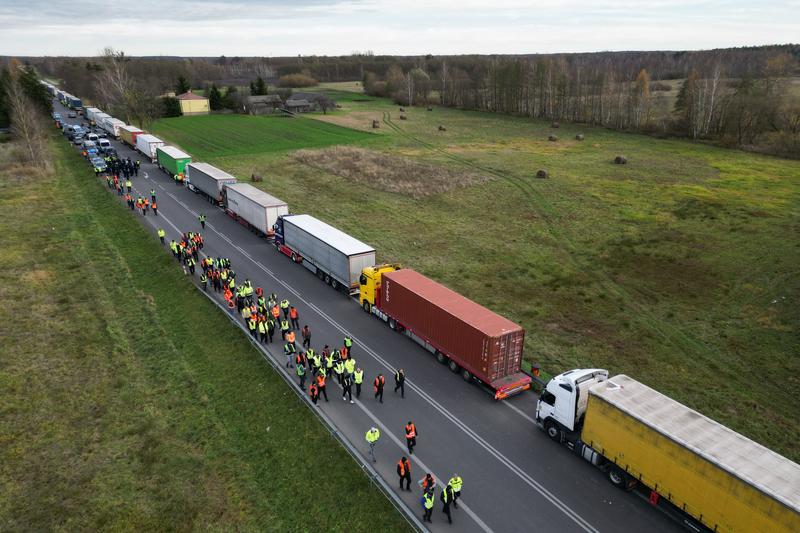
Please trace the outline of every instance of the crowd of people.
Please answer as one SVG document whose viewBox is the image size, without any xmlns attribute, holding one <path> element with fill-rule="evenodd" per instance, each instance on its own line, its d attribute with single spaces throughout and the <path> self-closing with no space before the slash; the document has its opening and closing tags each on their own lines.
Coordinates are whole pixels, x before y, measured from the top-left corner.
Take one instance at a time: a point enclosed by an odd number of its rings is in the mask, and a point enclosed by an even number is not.
<svg viewBox="0 0 800 533">
<path fill-rule="evenodd" d="M 354 404 L 361 396 L 365 373 L 354 357 L 354 341 L 348 334 L 333 346 L 324 344 L 321 350 L 313 349 L 311 330 L 307 324 L 300 328 L 299 310 L 286 299 L 280 299 L 276 293 L 266 295 L 248 279 L 238 284 L 230 259 L 221 257 L 200 257 L 204 244 L 202 235 L 198 232 L 189 231 L 168 243 L 173 256 L 181 265 L 185 274 L 196 276 L 199 263 L 200 283 L 204 291 L 212 290 L 222 295 L 230 310 L 236 312 L 255 341 L 262 344 L 271 344 L 276 341 L 275 334 L 279 331 L 287 368 L 294 369 L 300 389 L 307 392 L 314 406 L 322 400 L 329 402 L 328 385 L 333 381 L 341 387 L 343 401 Z M 145 217 L 151 208 L 154 215 L 159 216 L 155 190 L 151 189 L 149 198 L 139 195 L 134 199 L 131 178 L 138 176 L 139 162 L 114 158 L 107 161 L 110 171 L 106 176 L 108 188 L 124 198 L 131 211 L 140 210 Z M 458 474 L 454 474 L 441 490 L 439 497 L 443 505 L 442 510 L 452 524 L 451 506 L 457 510 L 463 482 Z M 423 509 L 423 521 L 430 522 L 435 500 L 434 489 L 436 484 L 433 475 L 429 473 L 418 482 L 422 492 L 420 503 Z M 400 489 L 410 491 L 411 463 L 404 455 L 397 463 L 397 471 L 400 481 Z M 386 380 L 382 373 L 378 373 L 372 381 L 374 400 L 382 405 Z M 418 435 L 414 421 L 408 421 L 405 432 L 408 454 L 413 455 Z M 365 434 L 372 460 L 376 461 L 374 449 L 380 438 L 380 431 L 373 427 Z M 399 368 L 394 375 L 394 393 L 405 397 L 405 371 Z M 166 244 L 164 228 L 158 228 L 157 233 L 162 244 Z M 198 220 L 205 229 L 206 216 L 201 214 Z"/>
</svg>

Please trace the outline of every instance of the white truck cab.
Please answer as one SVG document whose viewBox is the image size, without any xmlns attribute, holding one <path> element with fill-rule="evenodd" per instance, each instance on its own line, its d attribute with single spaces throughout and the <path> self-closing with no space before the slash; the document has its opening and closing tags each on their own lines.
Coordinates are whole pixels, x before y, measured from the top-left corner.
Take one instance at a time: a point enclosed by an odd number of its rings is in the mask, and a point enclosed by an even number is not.
<svg viewBox="0 0 800 533">
<path fill-rule="evenodd" d="M 608 380 L 609 375 L 607 370 L 601 369 L 574 369 L 555 376 L 547 384 L 541 394 L 537 403 L 536 416 L 537 422 L 547 433 L 552 439 L 561 440 L 563 432 L 573 432 L 579 429 L 587 407 L 589 388 L 598 383 Z"/>
</svg>

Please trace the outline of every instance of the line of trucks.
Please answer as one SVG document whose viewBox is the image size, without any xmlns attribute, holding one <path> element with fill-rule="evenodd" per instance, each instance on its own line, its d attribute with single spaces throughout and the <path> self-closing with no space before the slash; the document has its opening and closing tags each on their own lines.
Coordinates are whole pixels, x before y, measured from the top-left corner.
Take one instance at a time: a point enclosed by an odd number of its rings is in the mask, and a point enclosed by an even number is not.
<svg viewBox="0 0 800 533">
<path fill-rule="evenodd" d="M 610 482 L 624 490 L 637 490 L 652 504 L 672 515 L 690 530 L 725 532 L 800 532 L 800 466 L 776 453 L 625 375 L 612 377 L 603 369 L 574 369 L 555 376 L 544 385 L 536 406 L 536 423 L 549 437 L 607 473 Z M 187 187 L 224 209 L 228 215 L 258 235 L 270 239 L 277 250 L 337 290 L 357 298 L 364 311 L 386 322 L 390 328 L 406 335 L 463 378 L 483 385 L 499 400 L 531 388 L 532 378 L 521 371 L 525 330 L 518 325 L 413 270 L 396 264 L 378 264 L 372 247 L 308 214 L 290 214 L 288 204 L 207 163 L 193 162 L 187 154 L 138 129 L 122 125 L 118 137 L 152 159 L 170 174 L 185 174 Z"/>
</svg>

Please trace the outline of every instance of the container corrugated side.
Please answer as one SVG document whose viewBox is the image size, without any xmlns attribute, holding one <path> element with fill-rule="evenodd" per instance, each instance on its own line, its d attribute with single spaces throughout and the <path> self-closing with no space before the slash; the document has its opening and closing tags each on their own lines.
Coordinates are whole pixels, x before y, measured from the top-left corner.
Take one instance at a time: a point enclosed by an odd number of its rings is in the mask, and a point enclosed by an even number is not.
<svg viewBox="0 0 800 533">
<path fill-rule="evenodd" d="M 238 216 L 243 219 L 263 233 L 266 233 L 272 228 L 267 226 L 267 216 L 265 208 L 245 195 L 240 192 L 237 188 L 229 187 L 226 191 L 228 208 Z"/>
<path fill-rule="evenodd" d="M 192 185 L 211 197 L 221 201 L 222 199 L 222 192 L 224 184 L 230 184 L 238 182 L 234 176 L 224 177 L 214 177 L 205 172 L 202 167 L 195 163 L 189 163 L 186 167 L 187 175 Z"/>
</svg>

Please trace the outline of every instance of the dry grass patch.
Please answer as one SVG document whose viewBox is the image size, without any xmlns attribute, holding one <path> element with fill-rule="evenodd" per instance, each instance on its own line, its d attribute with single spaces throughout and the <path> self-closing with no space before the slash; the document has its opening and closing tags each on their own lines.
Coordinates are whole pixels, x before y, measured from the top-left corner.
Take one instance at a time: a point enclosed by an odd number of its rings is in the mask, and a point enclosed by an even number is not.
<svg viewBox="0 0 800 533">
<path fill-rule="evenodd" d="M 456 188 L 461 188 L 488 182 L 492 177 L 461 169 L 422 162 L 406 157 L 391 155 L 386 153 L 351 147 L 335 147 L 321 150 L 302 150 L 294 152 L 291 156 L 297 161 L 332 174 L 384 191 L 404 194 L 417 198 L 438 194 Z"/>
</svg>

